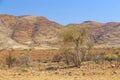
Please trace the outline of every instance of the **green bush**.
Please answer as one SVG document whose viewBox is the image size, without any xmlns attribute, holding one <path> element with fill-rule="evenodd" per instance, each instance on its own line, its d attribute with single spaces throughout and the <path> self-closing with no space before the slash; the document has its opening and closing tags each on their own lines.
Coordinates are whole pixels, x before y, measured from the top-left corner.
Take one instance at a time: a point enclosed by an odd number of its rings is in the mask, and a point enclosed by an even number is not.
<svg viewBox="0 0 120 80">
<path fill-rule="evenodd" d="M 107 54 L 103 57 L 105 57 L 105 60 L 111 61 L 116 60 L 118 59 L 118 55 L 116 54 Z"/>
</svg>

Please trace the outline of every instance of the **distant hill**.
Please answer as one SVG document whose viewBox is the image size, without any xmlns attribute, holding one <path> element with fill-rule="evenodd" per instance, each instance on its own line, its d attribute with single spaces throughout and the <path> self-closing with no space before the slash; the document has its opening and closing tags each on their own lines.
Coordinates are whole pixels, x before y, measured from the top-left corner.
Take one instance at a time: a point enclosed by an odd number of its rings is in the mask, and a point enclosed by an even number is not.
<svg viewBox="0 0 120 80">
<path fill-rule="evenodd" d="M 60 40 L 59 35 L 59 30 L 60 30 L 66 26 L 63 27 L 62 25 L 55 22 L 49 20 L 44 17 L 40 16 L 30 16 L 32 15 L 20 16 L 4 15 L 0 15 L 0 48 L 13 48 L 24 49 L 32 47 L 35 47 L 36 49 L 49 48 L 57 48 L 59 45 Z M 99 47 L 120 47 L 120 23 L 118 22 L 101 23 L 93 21 L 86 21 L 80 24 L 76 24 L 76 26 L 80 28 L 81 26 L 86 25 L 91 28 L 92 33 L 92 37 L 94 41 L 96 46 Z M 70 23 L 69 25 L 71 25 Z"/>
</svg>

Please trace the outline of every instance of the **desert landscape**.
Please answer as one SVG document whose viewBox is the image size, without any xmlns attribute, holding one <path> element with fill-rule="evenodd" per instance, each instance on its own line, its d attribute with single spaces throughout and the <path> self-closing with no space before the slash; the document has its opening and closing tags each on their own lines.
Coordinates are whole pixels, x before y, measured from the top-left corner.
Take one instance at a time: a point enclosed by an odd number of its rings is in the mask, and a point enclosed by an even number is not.
<svg viewBox="0 0 120 80">
<path fill-rule="evenodd" d="M 120 27 L 120 23 L 118 22 L 101 23 L 93 21 L 86 21 L 80 24 L 71 24 L 64 26 L 55 22 L 51 21 L 44 17 L 40 16 L 33 16 L 29 15 L 23 16 L 11 16 L 13 15 L 3 14 L 5 15 L 0 15 L 0 80 L 119 80 L 120 78 Z M 79 53 L 82 55 L 80 57 L 80 63 L 75 56 L 74 53 L 76 54 L 77 50 L 75 46 L 74 43 L 74 39 L 72 43 L 69 39 L 72 40 L 72 36 L 73 37 L 77 35 L 71 36 L 72 35 L 67 34 L 67 40 L 65 35 L 65 41 L 61 38 L 60 33 L 60 31 L 65 29 L 68 30 L 72 27 L 70 26 L 75 26 L 75 28 L 73 28 L 69 31 L 78 29 L 82 30 L 86 25 L 91 31 L 90 38 L 93 42 L 93 44 L 88 46 L 88 48 L 84 47 L 80 47 L 81 51 Z M 67 44 L 62 45 L 63 41 Z M 75 60 L 81 64 L 74 62 Z M 78 38 L 75 37 L 76 41 Z M 74 52 L 74 47 L 75 47 L 75 51 Z M 85 52 L 83 51 L 81 50 L 85 50 Z M 86 55 L 86 51 L 88 51 L 87 53 Z M 83 57 L 81 57 L 82 56 L 84 56 L 84 60 Z M 68 42 L 70 43 L 69 45 Z"/>
<path fill-rule="evenodd" d="M 120 0 L 0 0 L 0 80 L 120 80 L 120 9 Z"/>
</svg>

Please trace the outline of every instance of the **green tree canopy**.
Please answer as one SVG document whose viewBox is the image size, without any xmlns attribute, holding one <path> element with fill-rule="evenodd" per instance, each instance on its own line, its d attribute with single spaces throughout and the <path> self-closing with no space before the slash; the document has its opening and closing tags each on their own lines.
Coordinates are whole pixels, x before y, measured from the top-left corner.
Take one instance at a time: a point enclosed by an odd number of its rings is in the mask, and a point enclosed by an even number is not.
<svg viewBox="0 0 120 80">
<path fill-rule="evenodd" d="M 75 56 L 74 54 L 76 60 L 74 60 L 74 62 L 76 66 L 80 66 L 81 62 L 85 57 L 88 52 L 89 49 L 90 51 L 91 47 L 92 49 L 93 43 L 90 38 L 90 32 L 89 28 L 82 26 L 84 27 L 78 28 L 75 26 L 77 25 L 70 25 L 70 26 L 63 28 L 60 32 L 60 36 L 61 36 L 64 43 L 64 45 L 68 45 L 69 46 L 65 46 L 68 47 L 70 50 L 73 46 L 75 53 L 74 51 Z M 71 43 L 72 45 L 71 46 L 69 45 L 67 44 Z"/>
</svg>

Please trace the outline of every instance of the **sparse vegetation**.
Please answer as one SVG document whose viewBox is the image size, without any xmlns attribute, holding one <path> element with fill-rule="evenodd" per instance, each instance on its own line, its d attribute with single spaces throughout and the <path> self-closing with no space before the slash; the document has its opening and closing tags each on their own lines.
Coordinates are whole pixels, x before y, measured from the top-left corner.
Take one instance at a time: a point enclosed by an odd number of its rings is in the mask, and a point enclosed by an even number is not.
<svg viewBox="0 0 120 80">
<path fill-rule="evenodd" d="M 15 59 L 11 54 L 10 52 L 7 57 L 6 55 L 6 63 L 8 66 L 8 68 L 11 68 L 15 62 L 16 61 L 16 57 Z"/>
<path fill-rule="evenodd" d="M 81 62 L 85 60 L 86 57 L 89 52 L 89 51 L 92 47 L 93 45 L 91 40 L 90 39 L 90 32 L 88 28 L 86 27 L 82 27 L 84 28 L 79 29 L 76 27 L 74 26 L 76 25 L 71 25 L 70 27 L 69 25 L 69 29 L 67 26 L 67 28 L 62 30 L 60 33 L 61 36 L 63 40 L 63 44 L 65 47 L 64 54 L 66 59 L 66 63 L 69 64 L 70 62 L 68 61 L 71 61 L 72 59 L 72 61 L 76 67 L 80 67 L 81 66 Z M 68 60 L 69 59 L 71 60 Z"/>
<path fill-rule="evenodd" d="M 93 54 L 92 56 L 92 60 L 97 64 L 103 64 L 104 60 L 105 60 L 104 53 L 100 53 L 98 54 Z"/>
<path fill-rule="evenodd" d="M 58 79 L 65 79 L 72 80 L 77 79 L 77 80 L 86 78 L 87 77 L 98 76 L 102 78 L 104 80 L 109 79 L 110 80 L 114 79 L 117 80 L 119 79 L 119 75 L 120 71 L 119 70 L 120 66 L 118 63 L 116 66 L 116 60 L 115 58 L 111 60 L 110 61 L 104 58 L 109 54 L 111 54 L 112 56 L 112 49 L 108 49 L 111 51 L 105 52 L 107 50 L 99 50 L 102 52 L 97 52 L 97 49 L 92 49 L 92 51 L 89 51 L 87 55 L 84 59 L 84 62 L 81 63 L 82 66 L 79 68 L 74 68 L 73 66 L 69 66 L 64 63 L 63 60 L 66 61 L 65 59 L 65 55 L 64 55 L 64 59 L 60 60 L 61 56 L 63 57 L 61 54 L 57 54 L 60 52 L 60 50 L 49 50 L 31 51 L 31 53 L 28 53 L 28 51 L 11 51 L 6 52 L 6 53 L 10 52 L 12 57 L 19 60 L 19 66 L 15 66 L 13 65 L 17 63 L 15 62 L 14 61 L 12 65 L 9 69 L 5 67 L 5 63 L 3 68 L 0 68 L 1 73 L 0 76 L 2 75 L 2 80 L 6 79 L 6 77 L 9 77 L 11 80 L 14 77 L 15 80 L 17 80 L 19 76 L 20 79 L 28 79 L 30 80 L 34 78 L 35 79 L 41 79 L 41 78 L 44 80 L 44 79 L 48 80 L 51 79 L 51 74 L 53 78 L 57 80 Z M 67 51 L 66 57 L 68 57 L 70 61 L 68 61 L 68 63 L 69 65 L 74 64 L 74 59 L 76 59 L 71 57 L 74 57 L 74 48 L 68 49 L 63 48 Z M 0 54 L 0 58 L 3 64 L 4 63 L 4 59 L 9 55 L 4 55 L 6 57 L 4 58 L 1 58 L 1 54 L 2 56 L 2 57 L 5 52 L 3 51 L 4 53 L 2 53 Z M 20 58 L 23 57 L 24 55 L 24 57 L 29 56 L 31 64 L 28 63 L 30 61 L 24 58 Z M 49 62 L 44 63 L 44 60 L 49 60 Z M 118 55 L 117 61 L 119 58 L 119 54 L 114 54 L 117 55 Z M 105 64 L 104 64 L 100 62 L 105 61 Z M 37 59 L 40 59 L 40 62 L 37 61 Z M 24 66 L 21 63 L 23 60 Z M 29 66 L 28 68 L 26 64 L 28 64 L 30 65 Z M 98 64 L 96 64 L 92 61 L 94 61 Z M 97 79 L 99 78 L 95 78 L 93 77 L 93 79 Z M 46 79 L 45 77 L 47 76 L 48 78 Z M 111 77 L 113 78 L 109 78 L 109 77 L 113 76 Z M 119 49 L 116 50 L 119 51 Z M 107 53 L 110 52 L 111 52 L 111 53 Z M 19 67 L 22 66 L 24 67 Z M 27 78 L 25 77 L 28 76 Z M 63 54 L 65 53 L 61 53 Z M 61 51 L 62 52 L 64 51 Z M 35 53 L 32 53 L 33 52 Z M 102 64 L 99 64 L 100 63 Z"/>
<path fill-rule="evenodd" d="M 116 60 L 118 59 L 118 55 L 116 54 L 106 54 L 105 56 L 105 60 L 107 60 L 111 62 L 111 61 Z"/>
<path fill-rule="evenodd" d="M 29 55 L 23 54 L 20 56 L 21 66 L 28 67 L 30 66 L 30 59 Z"/>
<path fill-rule="evenodd" d="M 61 56 L 60 54 L 57 54 L 53 56 L 52 62 L 60 62 L 62 57 Z"/>
</svg>

